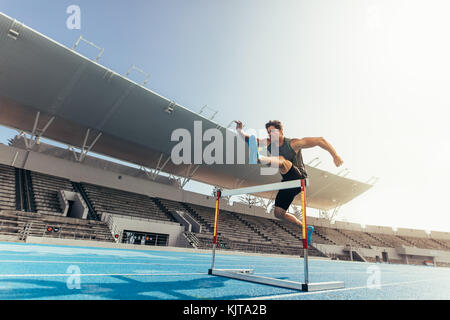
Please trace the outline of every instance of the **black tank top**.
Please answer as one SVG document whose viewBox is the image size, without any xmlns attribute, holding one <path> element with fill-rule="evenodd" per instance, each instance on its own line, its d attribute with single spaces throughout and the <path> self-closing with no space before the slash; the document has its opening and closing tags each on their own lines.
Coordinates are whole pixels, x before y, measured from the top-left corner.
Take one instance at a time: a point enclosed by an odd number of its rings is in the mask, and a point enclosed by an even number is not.
<svg viewBox="0 0 450 320">
<path fill-rule="evenodd" d="M 279 148 L 279 156 L 282 156 L 287 160 L 291 161 L 295 167 L 297 167 L 301 173 L 305 178 L 307 177 L 307 173 L 304 165 L 302 156 L 301 149 L 296 153 L 292 148 L 290 142 L 291 144 L 292 139 L 284 137 L 284 142 Z M 269 144 L 267 148 L 269 153 L 271 153 L 271 144 Z"/>
</svg>

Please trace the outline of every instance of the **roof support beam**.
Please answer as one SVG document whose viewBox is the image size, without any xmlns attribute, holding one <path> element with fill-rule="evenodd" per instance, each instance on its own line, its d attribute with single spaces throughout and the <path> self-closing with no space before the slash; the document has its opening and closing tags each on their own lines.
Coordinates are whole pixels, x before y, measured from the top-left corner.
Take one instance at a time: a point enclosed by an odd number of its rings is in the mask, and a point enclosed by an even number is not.
<svg viewBox="0 0 450 320">
<path fill-rule="evenodd" d="M 241 187 L 241 186 L 245 181 L 245 179 L 243 179 L 237 178 L 235 181 L 235 183 L 233 189 L 236 189 Z"/>
<path fill-rule="evenodd" d="M 161 164 L 162 160 L 163 162 L 164 155 L 162 152 L 161 154 L 155 169 L 148 169 L 142 166 L 139 168 L 144 171 L 148 177 L 154 181 L 155 181 L 159 174 L 164 168 L 167 164 L 170 159 L 171 159 L 169 155 L 162 165 Z"/>
<path fill-rule="evenodd" d="M 330 222 L 337 217 L 337 215 L 341 207 L 341 206 L 340 202 L 334 209 L 332 214 L 330 218 Z"/>
<path fill-rule="evenodd" d="M 83 145 L 82 145 L 80 154 L 78 155 L 75 151 L 74 147 L 69 145 L 69 149 L 72 150 L 75 160 L 80 163 L 84 161 L 87 155 L 92 149 L 98 141 L 102 135 L 101 131 L 89 146 L 87 146 L 87 142 L 90 134 L 90 129 L 87 129 L 85 137 L 83 141 Z"/>
<path fill-rule="evenodd" d="M 195 173 L 198 169 L 201 166 L 199 165 L 195 166 L 194 164 L 190 164 L 187 169 L 187 171 L 186 176 L 182 179 L 181 184 L 181 188 L 185 188 L 183 187 L 191 180 Z"/>
<path fill-rule="evenodd" d="M 35 119 L 32 130 L 31 131 L 30 137 L 27 137 L 27 133 L 24 131 L 19 132 L 19 135 L 24 138 L 24 141 L 26 149 L 29 150 L 34 147 L 35 144 L 39 144 L 40 139 L 55 119 L 55 117 L 51 117 L 47 122 L 42 129 L 38 128 L 39 124 L 40 112 L 39 110 L 36 114 Z"/>
</svg>

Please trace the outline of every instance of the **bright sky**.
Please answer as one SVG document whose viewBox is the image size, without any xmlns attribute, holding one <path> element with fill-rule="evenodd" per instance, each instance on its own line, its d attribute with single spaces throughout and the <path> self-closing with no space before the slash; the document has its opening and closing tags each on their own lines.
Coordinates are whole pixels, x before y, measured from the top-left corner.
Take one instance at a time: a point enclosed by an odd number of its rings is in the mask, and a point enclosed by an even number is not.
<svg viewBox="0 0 450 320">
<path fill-rule="evenodd" d="M 450 171 L 447 166 L 450 156 L 448 125 L 450 54 L 450 45 L 448 39 L 450 3 L 445 0 L 316 0 L 312 1 L 298 0 L 159 0 L 107 1 L 1 0 L 0 11 L 71 48 L 80 34 L 105 49 L 100 63 L 123 75 L 133 63 L 152 75 L 147 87 L 198 113 L 205 104 L 220 111 L 215 120 L 225 126 L 236 118 L 243 121 L 248 128 L 262 129 L 267 120 L 278 119 L 284 123 L 286 137 L 322 136 L 332 144 L 351 172 L 347 177 L 365 182 L 373 176 L 379 177 L 379 182 L 368 192 L 341 208 L 339 218 L 360 223 L 445 231 L 450 231 L 450 216 L 446 204 Z M 318 167 L 336 174 L 343 168 L 336 168 L 327 152 L 320 149 L 310 149 L 302 151 L 306 163 L 319 155 L 322 162 Z M 70 30 L 66 27 L 67 7 L 74 4 L 81 8 L 81 30 Z M 0 127 L 0 142 L 4 143 L 16 133 Z M 97 53 L 87 46 L 80 46 L 79 52 L 94 58 Z M 189 188 L 209 192 L 207 188 L 192 183 Z"/>
</svg>

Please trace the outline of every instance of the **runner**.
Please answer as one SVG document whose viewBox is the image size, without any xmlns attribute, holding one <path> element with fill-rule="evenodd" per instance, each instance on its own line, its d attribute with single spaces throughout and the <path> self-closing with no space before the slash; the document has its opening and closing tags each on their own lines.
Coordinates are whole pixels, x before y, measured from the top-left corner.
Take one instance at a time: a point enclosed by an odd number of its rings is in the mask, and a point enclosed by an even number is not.
<svg viewBox="0 0 450 320">
<path fill-rule="evenodd" d="M 287 181 L 303 179 L 307 178 L 307 174 L 303 160 L 301 150 L 307 148 L 320 147 L 330 153 L 336 166 L 339 167 L 343 164 L 342 160 L 337 154 L 333 147 L 322 137 L 314 137 L 298 139 L 296 138 L 291 139 L 284 136 L 282 123 L 277 120 L 269 121 L 265 126 L 269 136 L 267 139 L 257 139 L 245 133 L 242 129 L 242 122 L 236 120 L 236 129 L 241 136 L 250 144 L 256 144 L 249 149 L 257 150 L 258 146 L 267 148 L 270 155 L 273 147 L 278 147 L 279 152 L 279 156 L 263 156 L 257 153 L 258 162 L 262 164 L 276 166 L 281 170 L 282 182 Z M 301 221 L 293 215 L 287 212 L 296 195 L 301 192 L 301 188 L 279 190 L 276 196 L 274 214 L 277 218 L 302 226 Z M 314 229 L 312 226 L 308 226 L 308 245 L 311 241 L 311 236 Z"/>
</svg>

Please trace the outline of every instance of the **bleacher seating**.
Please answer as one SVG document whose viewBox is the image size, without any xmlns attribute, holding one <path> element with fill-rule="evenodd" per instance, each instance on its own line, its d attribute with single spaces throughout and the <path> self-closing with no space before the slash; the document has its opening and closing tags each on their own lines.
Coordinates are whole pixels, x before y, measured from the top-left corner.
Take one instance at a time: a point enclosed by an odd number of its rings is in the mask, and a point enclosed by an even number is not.
<svg viewBox="0 0 450 320">
<path fill-rule="evenodd" d="M 383 234 L 379 233 L 371 233 L 371 236 L 377 239 L 378 239 L 384 243 L 386 247 L 392 247 L 392 248 L 404 246 L 410 246 L 412 245 L 408 242 L 394 235 Z"/>
<path fill-rule="evenodd" d="M 103 222 L 91 220 L 77 219 L 60 216 L 53 214 L 32 213 L 17 211 L 5 211 L 0 211 L 0 231 L 2 234 L 13 235 L 20 237 L 25 231 L 27 236 L 61 238 L 81 240 L 91 240 L 109 242 L 115 241 L 107 225 Z M 47 227 L 58 228 L 58 232 L 48 231 Z M 29 229 L 25 230 L 28 225 Z"/>
<path fill-rule="evenodd" d="M 287 243 L 293 243 L 298 244 L 299 240 L 291 235 L 289 232 L 281 228 L 275 224 L 273 220 L 265 218 L 246 215 L 236 215 L 238 219 L 246 222 L 246 224 L 251 226 L 266 237 L 269 241 L 275 245 L 284 245 Z"/>
<path fill-rule="evenodd" d="M 408 242 L 413 246 L 418 248 L 427 249 L 447 250 L 447 248 L 443 245 L 439 244 L 439 242 L 434 241 L 431 239 L 414 237 L 406 236 L 397 236 L 403 240 Z"/>
<path fill-rule="evenodd" d="M 321 232 L 321 228 L 317 226 L 314 226 L 315 229 L 313 234 L 312 235 L 312 243 L 322 244 L 333 245 L 336 243 L 334 241 L 329 238 Z"/>
<path fill-rule="evenodd" d="M 214 209 L 208 208 L 202 206 L 191 204 L 186 204 L 186 206 L 189 210 L 189 212 L 198 222 L 202 223 L 203 227 L 201 233 L 204 234 L 212 235 L 214 228 Z"/>
<path fill-rule="evenodd" d="M 169 200 L 165 199 L 159 198 L 158 199 L 168 210 L 173 211 L 186 211 L 186 208 L 180 203 L 176 201 Z"/>
<path fill-rule="evenodd" d="M 450 250 L 450 240 L 448 239 L 441 239 L 431 238 L 430 241 L 436 242 L 442 248 L 444 248 L 444 250 Z"/>
<path fill-rule="evenodd" d="M 91 184 L 81 183 L 91 203 L 99 215 L 105 213 L 139 217 L 141 218 L 173 222 L 177 221 L 160 209 L 157 205 L 151 198 L 144 195 L 137 194 L 115 189 L 97 186 Z"/>
<path fill-rule="evenodd" d="M 15 168 L 0 164 L 0 210 L 4 210 L 0 215 L 0 233 L 8 235 L 20 235 L 25 232 L 24 228 L 27 224 L 32 227 L 26 231 L 27 235 L 109 241 L 113 241 L 111 233 L 106 225 L 100 222 L 62 217 L 57 193 L 61 190 L 75 191 L 70 180 L 34 172 L 30 172 L 35 204 L 38 213 L 15 212 L 16 205 Z M 189 233 L 189 242 L 201 249 L 211 249 L 214 226 L 214 208 L 151 197 L 130 192 L 84 183 L 80 183 L 81 187 L 93 209 L 100 215 L 104 213 L 136 217 L 166 222 L 177 222 L 172 215 L 173 211 L 186 211 L 202 225 L 201 233 Z M 222 249 L 261 253 L 268 253 L 302 255 L 302 245 L 301 230 L 293 224 L 285 221 L 236 213 L 221 209 L 220 214 L 218 247 Z M 310 255 L 322 256 L 323 254 L 315 248 L 313 244 L 340 245 L 350 245 L 357 248 L 412 246 L 425 249 L 450 250 L 450 240 L 430 238 L 423 238 L 380 233 L 374 233 L 326 227 L 315 226 L 310 249 Z M 46 228 L 50 225 L 60 228 L 59 232 L 47 232 Z M 339 260 L 349 260 L 346 255 L 335 255 Z"/>
<path fill-rule="evenodd" d="M 358 247 L 369 248 L 372 246 L 378 246 L 382 243 L 376 239 L 365 233 L 360 231 L 356 231 L 350 230 L 339 229 L 339 232 L 352 239 L 353 243 L 356 242 Z"/>
<path fill-rule="evenodd" d="M 336 229 L 332 228 L 322 227 L 317 227 L 317 232 L 318 232 L 324 236 L 331 240 L 336 244 L 342 245 L 346 245 L 349 244 L 356 247 L 362 247 L 361 243 L 356 241 L 355 240 Z"/>
<path fill-rule="evenodd" d="M 58 198 L 58 192 L 61 190 L 74 191 L 72 186 L 69 180 L 39 173 L 35 172 L 31 172 L 31 178 L 37 212 L 45 214 L 61 214 L 63 210 L 60 205 Z"/>
<path fill-rule="evenodd" d="M 15 179 L 15 169 L 12 167 L 4 165 L 0 165 L 0 210 L 16 210 L 16 200 Z"/>
<path fill-rule="evenodd" d="M 389 243 L 388 243 L 377 237 L 375 236 L 377 235 L 367 232 L 363 232 L 363 234 L 365 238 L 367 243 L 369 243 L 370 246 L 383 247 L 390 247 Z"/>
<path fill-rule="evenodd" d="M 256 244 L 264 244 L 267 240 L 265 239 L 259 234 L 250 229 L 241 221 L 237 219 L 229 212 L 224 210 L 220 211 L 219 232 L 221 236 L 235 242 L 244 242 Z M 205 221 L 212 227 L 214 226 L 214 209 L 204 207 L 190 204 L 189 206 Z M 202 228 L 202 233 L 204 229 L 206 233 L 210 233 L 209 228 Z"/>
<path fill-rule="evenodd" d="M 201 232 L 203 233 L 192 233 L 193 236 L 198 240 L 197 244 L 197 248 L 202 249 L 211 249 L 212 247 L 212 234 L 208 234 Z M 220 236 L 218 238 L 218 243 L 223 244 L 219 247 L 223 247 L 224 246 Z"/>
<path fill-rule="evenodd" d="M 224 210 L 220 210 L 220 214 L 218 242 L 221 242 L 222 248 L 240 251 L 283 254 L 299 255 L 303 254 L 301 235 L 298 230 L 294 233 L 282 225 L 286 222 L 281 222 L 266 218 L 247 215 L 242 215 Z M 192 204 L 184 204 L 190 211 L 191 215 L 203 224 L 202 234 L 195 234 L 199 241 L 199 248 L 211 249 L 212 243 L 212 235 L 214 223 L 214 209 Z M 325 256 L 313 247 L 310 247 L 310 255 L 317 256 Z"/>
</svg>

